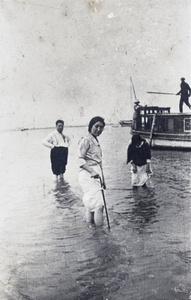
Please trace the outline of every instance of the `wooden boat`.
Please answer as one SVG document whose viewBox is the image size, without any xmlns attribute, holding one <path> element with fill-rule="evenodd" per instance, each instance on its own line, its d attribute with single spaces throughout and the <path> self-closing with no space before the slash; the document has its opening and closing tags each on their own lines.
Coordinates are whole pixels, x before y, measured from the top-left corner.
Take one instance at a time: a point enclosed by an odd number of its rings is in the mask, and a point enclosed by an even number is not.
<svg viewBox="0 0 191 300">
<path fill-rule="evenodd" d="M 122 127 L 127 127 L 128 125 L 128 127 L 132 125 L 132 120 L 120 120 L 119 123 Z"/>
<path fill-rule="evenodd" d="M 138 134 L 142 137 L 146 139 L 150 144 L 151 148 L 158 149 L 164 149 L 187 150 L 191 150 L 191 113 L 170 113 L 170 107 L 145 106 L 139 108 L 137 119 L 133 120 L 131 131 L 132 135 Z"/>
<path fill-rule="evenodd" d="M 28 130 L 28 128 L 22 128 L 19 130 L 24 131 Z"/>
</svg>

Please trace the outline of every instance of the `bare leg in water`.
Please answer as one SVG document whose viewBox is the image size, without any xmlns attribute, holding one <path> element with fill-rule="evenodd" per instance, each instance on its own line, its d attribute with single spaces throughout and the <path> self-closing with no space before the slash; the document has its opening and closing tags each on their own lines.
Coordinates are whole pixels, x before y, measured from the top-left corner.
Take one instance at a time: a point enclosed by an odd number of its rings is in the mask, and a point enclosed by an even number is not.
<svg viewBox="0 0 191 300">
<path fill-rule="evenodd" d="M 103 225 L 103 207 L 96 209 L 95 212 L 90 212 L 87 208 L 86 215 L 86 221 L 92 225 L 100 226 Z"/>
<path fill-rule="evenodd" d="M 60 174 L 60 180 L 63 180 L 64 178 L 63 174 L 64 173 Z"/>
</svg>

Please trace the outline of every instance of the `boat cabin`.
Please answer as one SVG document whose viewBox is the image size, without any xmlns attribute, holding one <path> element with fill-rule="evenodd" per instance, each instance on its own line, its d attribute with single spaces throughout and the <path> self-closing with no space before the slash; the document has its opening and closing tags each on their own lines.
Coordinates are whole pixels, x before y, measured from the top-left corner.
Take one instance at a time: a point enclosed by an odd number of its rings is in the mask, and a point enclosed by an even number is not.
<svg viewBox="0 0 191 300">
<path fill-rule="evenodd" d="M 137 132 L 151 132 L 152 129 L 154 133 L 186 133 L 191 132 L 191 116 L 190 114 L 170 113 L 170 107 L 147 106 L 143 106 L 145 107 L 140 107 L 138 111 L 137 110 L 137 115 L 133 122 L 132 126 L 132 130 Z M 153 125 L 153 121 L 154 119 L 154 123 Z"/>
</svg>

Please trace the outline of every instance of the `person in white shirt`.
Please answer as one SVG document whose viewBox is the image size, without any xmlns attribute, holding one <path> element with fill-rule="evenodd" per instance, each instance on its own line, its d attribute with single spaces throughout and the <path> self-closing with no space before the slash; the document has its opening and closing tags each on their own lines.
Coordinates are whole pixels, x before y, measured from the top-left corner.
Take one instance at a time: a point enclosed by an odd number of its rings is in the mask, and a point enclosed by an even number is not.
<svg viewBox="0 0 191 300">
<path fill-rule="evenodd" d="M 63 180 L 63 175 L 65 172 L 67 163 L 68 155 L 68 148 L 70 144 L 70 140 L 69 136 L 63 134 L 64 125 L 64 121 L 62 120 L 57 120 L 56 123 L 56 129 L 45 138 L 42 142 L 43 145 L 50 148 L 51 150 L 50 154 L 51 166 L 53 174 L 56 175 L 57 180 L 59 176 L 61 180 L 62 178 Z"/>
<path fill-rule="evenodd" d="M 79 168 L 79 182 L 84 194 L 83 198 L 83 202 L 86 208 L 86 221 L 91 225 L 95 225 L 99 226 L 103 224 L 103 210 L 104 206 L 100 182 L 100 177 L 102 180 L 104 190 L 106 187 L 102 169 L 102 153 L 100 145 L 97 137 L 100 136 L 105 126 L 104 119 L 98 116 L 91 119 L 88 128 L 88 135 L 82 138 L 79 142 L 78 150 Z"/>
</svg>

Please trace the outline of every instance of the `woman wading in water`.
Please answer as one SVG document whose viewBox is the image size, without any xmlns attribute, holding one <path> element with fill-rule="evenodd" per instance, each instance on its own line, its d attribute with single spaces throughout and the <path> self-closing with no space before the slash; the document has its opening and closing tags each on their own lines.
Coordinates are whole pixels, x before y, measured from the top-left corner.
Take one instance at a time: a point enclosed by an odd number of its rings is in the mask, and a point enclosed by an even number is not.
<svg viewBox="0 0 191 300">
<path fill-rule="evenodd" d="M 105 126 L 104 119 L 98 116 L 91 119 L 89 124 L 88 129 L 89 134 L 85 137 L 80 140 L 78 149 L 79 167 L 80 167 L 79 174 L 79 182 L 84 194 L 83 198 L 83 202 L 86 208 L 86 221 L 91 224 L 99 226 L 103 224 L 103 210 L 104 206 L 102 194 L 101 190 L 100 179 L 102 180 L 103 188 L 105 188 L 105 183 L 103 174 L 102 169 L 102 153 L 101 148 L 99 142 L 97 138 L 102 132 Z"/>
<path fill-rule="evenodd" d="M 147 181 L 153 173 L 152 174 L 151 165 L 151 154 L 150 147 L 146 140 L 142 139 L 140 135 L 134 135 L 133 134 L 131 143 L 128 147 L 127 154 L 127 164 L 129 163 L 131 164 L 132 180 L 132 185 L 135 187 L 142 186 L 146 186 Z"/>
</svg>

